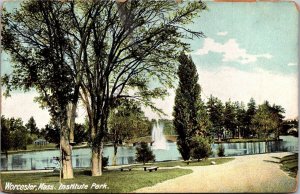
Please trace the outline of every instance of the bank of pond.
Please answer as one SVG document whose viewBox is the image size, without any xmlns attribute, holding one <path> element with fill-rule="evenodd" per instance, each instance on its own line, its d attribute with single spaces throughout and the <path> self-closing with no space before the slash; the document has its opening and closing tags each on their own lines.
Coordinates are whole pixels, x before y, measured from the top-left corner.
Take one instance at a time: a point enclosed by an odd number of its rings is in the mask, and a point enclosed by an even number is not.
<svg viewBox="0 0 300 194">
<path fill-rule="evenodd" d="M 59 150 L 46 150 L 44 151 L 39 151 L 19 153 L 10 154 L 6 157 L 5 153 L 1 155 L 1 171 L 10 170 L 31 170 L 44 169 L 47 167 L 57 168 L 60 163 L 53 158 L 59 157 L 60 153 Z M 225 149 L 225 156 L 231 156 L 246 155 L 276 152 L 298 152 L 298 138 L 293 136 L 280 136 L 280 141 L 254 142 L 223 143 L 222 144 Z M 162 149 L 153 150 L 156 161 L 165 161 L 180 160 L 181 156 L 177 148 L 176 142 L 168 142 L 167 149 L 161 150 Z M 91 152 L 90 148 L 79 148 L 73 150 L 72 160 L 74 168 L 85 168 L 90 167 Z M 117 159 L 117 165 L 131 164 L 135 163 L 135 158 L 136 150 L 135 146 L 121 146 L 118 148 Z M 113 146 L 104 146 L 104 156 L 109 158 L 108 165 L 112 165 L 113 151 Z M 210 157 L 217 157 L 217 150 L 220 143 L 211 144 L 213 153 Z"/>
</svg>

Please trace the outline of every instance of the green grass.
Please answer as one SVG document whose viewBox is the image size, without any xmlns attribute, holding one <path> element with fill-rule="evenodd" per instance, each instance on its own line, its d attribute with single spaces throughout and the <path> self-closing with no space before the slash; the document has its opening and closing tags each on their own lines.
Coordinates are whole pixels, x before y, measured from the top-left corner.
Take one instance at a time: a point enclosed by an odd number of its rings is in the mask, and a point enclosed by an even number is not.
<svg viewBox="0 0 300 194">
<path fill-rule="evenodd" d="M 266 139 L 262 138 L 243 138 L 239 139 L 238 138 L 234 139 L 231 139 L 223 140 L 220 142 L 215 142 L 218 143 L 237 143 L 252 142 L 265 142 L 266 140 Z M 274 141 L 277 139 L 272 138 L 268 138 L 267 137 L 267 141 Z"/>
<path fill-rule="evenodd" d="M 142 142 L 146 142 L 150 143 L 152 141 L 152 137 L 150 136 L 143 136 L 145 137 L 140 137 L 131 139 L 126 142 L 129 143 Z M 166 140 L 173 142 L 176 142 L 177 136 L 178 135 L 165 135 Z"/>
<path fill-rule="evenodd" d="M 149 166 L 167 167 L 172 167 L 179 166 L 183 167 L 190 166 L 204 166 L 211 165 L 211 161 L 215 161 L 216 163 L 216 165 L 225 163 L 234 160 L 234 158 L 213 158 L 215 159 L 210 159 L 204 160 L 197 162 L 199 161 L 193 161 L 188 164 L 190 165 L 187 165 L 187 163 L 183 161 L 173 161 L 161 162 L 153 163 Z"/>
<path fill-rule="evenodd" d="M 30 144 L 26 146 L 27 148 L 27 150 L 37 150 L 52 149 L 56 149 L 57 144 L 51 143 L 50 142 L 49 144 L 42 146 L 31 144 Z"/>
<path fill-rule="evenodd" d="M 140 188 L 154 185 L 158 183 L 166 180 L 175 178 L 192 172 L 192 170 L 186 169 L 159 169 L 158 171 L 152 172 L 146 172 L 141 170 L 123 171 L 107 171 L 103 173 L 103 176 L 95 177 L 89 176 L 90 172 L 87 170 L 77 170 L 74 174 L 75 178 L 71 180 L 63 180 L 62 183 L 65 184 L 70 184 L 75 183 L 80 184 L 84 184 L 88 185 L 88 189 L 80 190 L 58 190 L 59 186 L 59 173 L 50 173 L 10 174 L 1 174 L 2 186 L 5 192 L 10 192 L 17 193 L 15 192 L 39 193 L 43 192 L 48 193 L 90 193 L 122 193 L 131 192 L 135 190 Z M 36 184 L 38 188 L 41 183 L 45 183 L 55 187 L 55 190 L 50 190 L 16 191 L 18 190 L 11 191 L 5 190 L 5 182 L 11 182 L 14 184 Z M 107 183 L 108 189 L 99 189 L 91 188 L 92 184 L 104 184 Z"/>
<path fill-rule="evenodd" d="M 291 154 L 293 155 L 289 155 L 284 157 L 280 159 L 280 163 L 282 164 L 281 169 L 283 169 L 283 170 L 288 172 L 291 177 L 296 177 L 298 170 L 298 154 Z"/>
</svg>

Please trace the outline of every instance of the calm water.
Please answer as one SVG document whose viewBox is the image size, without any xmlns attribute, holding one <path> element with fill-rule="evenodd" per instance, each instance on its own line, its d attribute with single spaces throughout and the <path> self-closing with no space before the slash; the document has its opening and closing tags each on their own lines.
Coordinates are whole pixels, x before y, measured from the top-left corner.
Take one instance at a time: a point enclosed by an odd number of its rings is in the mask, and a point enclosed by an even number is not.
<svg viewBox="0 0 300 194">
<path fill-rule="evenodd" d="M 6 160 L 5 155 L 1 155 L 1 170 L 22 170 L 41 169 L 45 169 L 45 167 L 57 167 L 58 165 L 56 161 L 52 159 L 59 156 L 59 150 L 53 150 L 49 151 L 45 151 L 25 153 L 15 154 L 10 154 Z M 224 143 L 225 151 L 225 156 L 231 156 L 253 154 L 257 154 L 261 153 L 272 152 L 289 151 L 298 152 L 298 138 L 291 136 L 280 136 L 283 141 L 275 142 L 268 142 L 267 144 L 264 142 L 240 143 Z M 77 168 L 84 167 L 90 167 L 90 163 L 91 151 L 89 148 L 83 148 L 79 149 L 74 149 L 72 159 L 73 167 Z M 153 150 L 156 157 L 156 161 L 173 160 L 181 159 L 180 153 L 178 152 L 176 143 L 168 143 L 168 150 Z M 130 164 L 135 162 L 135 147 L 124 147 L 118 147 L 117 164 Z M 108 146 L 104 148 L 104 156 L 109 157 L 109 166 L 112 162 L 113 152 L 113 146 Z M 212 144 L 213 153 L 212 157 L 216 156 L 216 151 L 219 144 Z"/>
</svg>

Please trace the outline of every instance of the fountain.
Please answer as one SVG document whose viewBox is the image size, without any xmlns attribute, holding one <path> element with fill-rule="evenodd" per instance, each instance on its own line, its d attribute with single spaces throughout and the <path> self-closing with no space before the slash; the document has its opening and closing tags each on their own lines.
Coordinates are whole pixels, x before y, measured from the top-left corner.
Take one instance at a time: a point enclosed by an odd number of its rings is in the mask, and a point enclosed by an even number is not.
<svg viewBox="0 0 300 194">
<path fill-rule="evenodd" d="M 157 122 L 153 125 L 152 134 L 152 149 L 155 150 L 160 150 L 158 149 L 164 150 L 168 149 L 168 146 L 167 141 L 164 135 L 163 134 L 163 126 L 161 123 L 160 125 L 158 121 L 155 121 Z"/>
</svg>

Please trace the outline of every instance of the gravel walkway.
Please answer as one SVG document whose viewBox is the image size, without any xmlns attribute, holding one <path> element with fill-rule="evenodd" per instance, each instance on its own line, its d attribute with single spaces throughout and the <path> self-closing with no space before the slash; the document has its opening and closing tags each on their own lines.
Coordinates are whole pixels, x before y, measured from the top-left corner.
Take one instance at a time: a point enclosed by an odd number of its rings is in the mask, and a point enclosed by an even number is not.
<svg viewBox="0 0 300 194">
<path fill-rule="evenodd" d="M 149 193 L 164 193 L 168 192 L 173 193 L 184 192 L 182 193 L 193 192 L 267 192 L 279 192 L 286 193 L 295 191 L 297 186 L 296 179 L 288 176 L 288 174 L 280 169 L 280 165 L 276 162 L 280 160 L 273 157 L 282 157 L 291 153 L 286 152 L 284 153 L 275 153 L 254 155 L 242 156 L 238 156 L 232 161 L 224 164 L 218 165 L 191 167 L 187 167 L 187 169 L 192 169 L 193 173 L 186 175 L 157 184 L 151 187 L 142 188 L 134 192 Z"/>
</svg>

